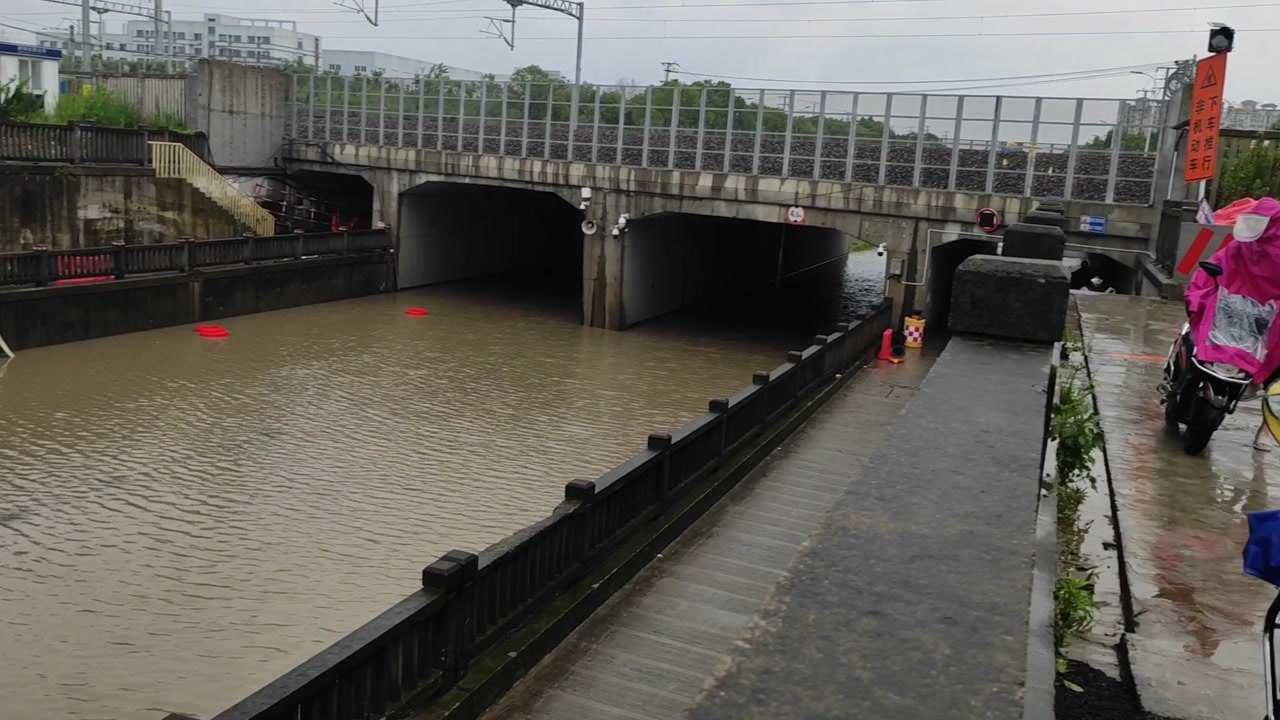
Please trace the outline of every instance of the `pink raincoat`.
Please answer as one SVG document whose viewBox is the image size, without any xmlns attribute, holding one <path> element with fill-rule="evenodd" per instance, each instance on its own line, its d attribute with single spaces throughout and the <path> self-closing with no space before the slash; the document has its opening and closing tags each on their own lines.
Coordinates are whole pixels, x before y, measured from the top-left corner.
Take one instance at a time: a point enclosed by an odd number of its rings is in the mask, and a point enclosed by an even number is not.
<svg viewBox="0 0 1280 720">
<path fill-rule="evenodd" d="M 1261 199 L 1249 212 L 1271 218 L 1265 232 L 1254 242 L 1231 242 L 1214 254 L 1210 260 L 1225 269 L 1217 283 L 1202 270 L 1197 269 L 1187 288 L 1185 296 L 1198 359 L 1203 361 L 1228 363 L 1250 373 L 1256 383 L 1263 383 L 1280 365 L 1280 264 L 1280 202 L 1270 197 Z"/>
</svg>

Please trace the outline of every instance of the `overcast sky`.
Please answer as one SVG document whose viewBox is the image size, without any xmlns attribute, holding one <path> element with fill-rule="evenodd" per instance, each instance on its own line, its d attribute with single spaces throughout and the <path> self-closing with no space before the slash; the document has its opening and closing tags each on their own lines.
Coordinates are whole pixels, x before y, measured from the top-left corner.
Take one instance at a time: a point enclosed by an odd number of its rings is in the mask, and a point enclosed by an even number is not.
<svg viewBox="0 0 1280 720">
<path fill-rule="evenodd" d="M 1226 96 L 1232 100 L 1280 101 L 1280 2 L 1164 0 L 587 0 L 583 74 L 588 81 L 611 83 L 623 78 L 649 82 L 662 79 L 661 61 L 678 61 L 687 72 L 778 79 L 774 82 L 734 80 L 741 87 L 784 87 L 794 80 L 830 81 L 833 89 L 944 89 L 996 83 L 985 78 L 1112 68 L 1204 55 L 1209 21 L 1226 22 L 1238 30 L 1235 52 L 1230 57 Z M 507 72 L 514 66 L 534 63 L 573 75 L 575 21 L 538 7 L 519 8 L 516 50 L 481 34 L 486 15 L 509 16 L 509 7 L 501 0 L 382 0 L 379 28 L 325 0 L 173 0 L 165 5 L 179 19 L 195 18 L 206 11 L 298 21 L 301 30 L 322 36 L 322 47 L 379 50 L 491 72 Z M 973 92 L 1033 95 L 1131 97 L 1152 81 L 1121 69 L 1118 76 L 1032 84 Z M 68 25 L 79 11 L 40 0 L 0 0 L 0 17 L 7 23 L 33 28 Z M 857 86 L 852 81 L 972 80 L 950 85 Z M 1005 14 L 1070 13 L 1038 17 L 998 17 Z"/>
</svg>

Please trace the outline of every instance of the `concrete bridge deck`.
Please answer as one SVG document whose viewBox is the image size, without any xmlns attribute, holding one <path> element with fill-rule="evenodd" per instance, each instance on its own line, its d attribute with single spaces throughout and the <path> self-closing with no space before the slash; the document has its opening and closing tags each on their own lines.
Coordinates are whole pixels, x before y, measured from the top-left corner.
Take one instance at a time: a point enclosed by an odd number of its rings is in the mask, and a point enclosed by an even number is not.
<svg viewBox="0 0 1280 720">
<path fill-rule="evenodd" d="M 748 479 L 599 611 L 490 710 L 486 718 L 596 718 L 613 719 L 799 717 L 962 717 L 1021 718 L 1023 702 L 1052 702 L 1046 678 L 1027 678 L 1028 624 L 1048 349 L 956 339 L 939 360 L 914 354 L 904 367 L 874 367 L 856 378 Z"/>
</svg>

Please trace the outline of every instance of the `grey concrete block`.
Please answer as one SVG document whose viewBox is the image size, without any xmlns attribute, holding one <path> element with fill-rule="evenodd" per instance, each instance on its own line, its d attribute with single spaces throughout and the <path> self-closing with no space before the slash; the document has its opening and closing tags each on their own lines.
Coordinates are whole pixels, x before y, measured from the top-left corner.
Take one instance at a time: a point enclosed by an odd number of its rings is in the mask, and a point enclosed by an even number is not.
<svg viewBox="0 0 1280 720">
<path fill-rule="evenodd" d="M 1047 199 L 1038 201 L 1035 209 L 1039 211 L 1056 213 L 1061 215 L 1065 213 L 1065 206 L 1062 200 Z"/>
<path fill-rule="evenodd" d="M 1007 257 L 1053 260 L 1062 261 L 1066 237 L 1061 227 L 1023 223 L 1014 223 L 1007 228 L 1003 236 L 1003 255 Z"/>
<path fill-rule="evenodd" d="M 1028 213 L 1023 217 L 1022 222 L 1026 224 L 1040 225 L 1059 228 L 1065 231 L 1066 227 L 1066 220 L 1065 216 L 1057 212 L 1051 212 L 1037 209 Z"/>
<path fill-rule="evenodd" d="M 954 277 L 949 321 L 950 329 L 956 333 L 969 333 L 1036 342 L 1051 343 L 1061 339 L 1066 315 L 1069 291 L 1069 277 L 1060 261 L 978 255 L 966 259 L 958 268 Z"/>
</svg>

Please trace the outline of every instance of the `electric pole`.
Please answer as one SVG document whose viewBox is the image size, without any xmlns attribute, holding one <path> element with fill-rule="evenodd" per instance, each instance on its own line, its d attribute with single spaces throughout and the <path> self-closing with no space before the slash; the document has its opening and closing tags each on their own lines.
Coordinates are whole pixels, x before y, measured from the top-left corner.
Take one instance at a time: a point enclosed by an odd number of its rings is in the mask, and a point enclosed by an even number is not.
<svg viewBox="0 0 1280 720">
<path fill-rule="evenodd" d="M 669 61 L 662 61 L 659 63 L 663 66 L 664 74 L 664 84 L 670 81 L 671 72 L 678 72 L 680 67 L 679 62 Z"/>
<path fill-rule="evenodd" d="M 162 30 L 163 27 L 162 22 L 163 15 L 162 6 L 162 0 L 155 0 L 154 5 L 154 25 L 155 43 L 152 50 L 158 55 L 162 54 L 161 45 L 163 39 Z"/>
<path fill-rule="evenodd" d="M 80 27 L 81 49 L 81 69 L 85 71 L 91 70 L 91 54 L 89 25 L 90 5 L 90 0 L 81 0 L 81 22 Z"/>
</svg>

